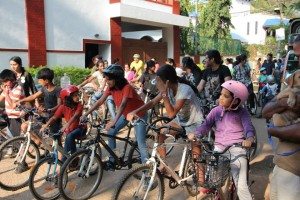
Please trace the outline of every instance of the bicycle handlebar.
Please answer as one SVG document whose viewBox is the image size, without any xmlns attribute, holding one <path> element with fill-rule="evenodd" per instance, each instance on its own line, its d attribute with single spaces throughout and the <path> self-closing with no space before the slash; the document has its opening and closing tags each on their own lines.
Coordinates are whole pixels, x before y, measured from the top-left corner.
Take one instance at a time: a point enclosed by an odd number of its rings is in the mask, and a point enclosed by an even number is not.
<svg viewBox="0 0 300 200">
<path fill-rule="evenodd" d="M 98 124 L 98 125 L 90 120 L 89 118 L 85 117 L 81 122 L 80 124 L 82 125 L 86 125 L 87 123 L 91 124 L 92 127 L 96 128 L 105 129 L 105 124 Z"/>
<path fill-rule="evenodd" d="M 19 111 L 20 110 L 24 111 L 26 114 L 39 116 L 41 114 L 37 113 L 39 112 L 38 108 L 28 108 L 22 105 L 17 105 L 15 109 Z M 48 112 L 48 109 L 45 109 L 41 112 Z"/>
<path fill-rule="evenodd" d="M 150 129 L 154 130 L 156 132 L 160 132 L 160 130 L 164 129 L 164 128 L 168 130 L 163 133 L 163 134 L 167 136 L 171 136 L 171 135 L 167 133 L 171 130 L 173 130 L 180 133 L 181 132 L 183 132 L 183 130 L 179 128 L 173 127 L 169 125 L 158 126 L 149 124 L 143 119 L 141 118 L 137 118 L 137 117 L 131 121 L 131 125 L 135 126 L 139 124 L 139 122 L 141 122 L 145 124 L 145 125 L 150 127 Z"/>
</svg>

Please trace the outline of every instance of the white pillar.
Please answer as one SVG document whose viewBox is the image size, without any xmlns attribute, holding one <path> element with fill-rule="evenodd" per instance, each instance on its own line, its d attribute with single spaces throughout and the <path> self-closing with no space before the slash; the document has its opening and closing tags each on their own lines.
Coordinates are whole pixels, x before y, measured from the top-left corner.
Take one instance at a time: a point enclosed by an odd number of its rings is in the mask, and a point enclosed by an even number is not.
<svg viewBox="0 0 300 200">
<path fill-rule="evenodd" d="M 162 30 L 163 42 L 167 42 L 167 56 L 171 58 L 175 57 L 174 56 L 173 52 L 174 52 L 173 36 L 174 37 L 173 31 L 173 27 L 164 27 Z"/>
</svg>

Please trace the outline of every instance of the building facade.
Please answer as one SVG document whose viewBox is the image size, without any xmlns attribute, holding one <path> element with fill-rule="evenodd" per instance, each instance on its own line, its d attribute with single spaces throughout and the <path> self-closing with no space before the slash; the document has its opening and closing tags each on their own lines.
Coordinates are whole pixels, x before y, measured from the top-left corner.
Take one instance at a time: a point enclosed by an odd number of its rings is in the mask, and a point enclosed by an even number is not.
<svg viewBox="0 0 300 200">
<path fill-rule="evenodd" d="M 139 53 L 144 61 L 155 56 L 159 62 L 163 62 L 168 57 L 172 57 L 179 63 L 180 44 L 179 33 L 180 27 L 189 27 L 189 17 L 179 16 L 180 10 L 180 2 L 176 0 L 61 0 L 1 0 L 0 5 L 0 21 L 1 27 L 0 38 L 0 69 L 8 68 L 9 58 L 16 55 L 22 58 L 24 66 L 38 66 L 42 65 L 53 66 L 75 66 L 84 68 L 88 65 L 92 57 L 98 54 L 110 62 L 117 58 L 120 60 L 120 64 L 132 61 L 132 54 Z M 151 30 L 161 31 L 162 38 L 150 41 L 144 37 L 140 38 L 139 40 L 126 38 L 129 32 L 146 32 Z"/>
</svg>

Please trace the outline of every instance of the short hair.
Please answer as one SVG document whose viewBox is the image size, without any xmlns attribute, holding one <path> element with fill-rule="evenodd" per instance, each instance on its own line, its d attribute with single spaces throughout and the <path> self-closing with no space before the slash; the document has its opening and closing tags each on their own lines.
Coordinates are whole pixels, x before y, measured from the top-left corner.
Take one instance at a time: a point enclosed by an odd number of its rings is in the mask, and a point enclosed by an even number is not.
<svg viewBox="0 0 300 200">
<path fill-rule="evenodd" d="M 4 69 L 0 74 L 0 80 L 4 82 L 8 81 L 15 82 L 17 78 L 16 79 L 16 75 L 12 70 L 6 69 Z"/>
<path fill-rule="evenodd" d="M 48 80 L 52 82 L 54 78 L 54 71 L 48 68 L 42 68 L 42 69 L 38 71 L 37 76 L 38 79 Z"/>
<path fill-rule="evenodd" d="M 147 65 L 145 73 L 148 73 L 148 71 L 151 67 L 155 66 L 155 62 L 152 60 L 150 60 L 146 62 L 146 67 Z"/>
<path fill-rule="evenodd" d="M 272 58 L 273 58 L 273 54 L 272 53 L 270 53 L 268 54 L 266 55 L 269 56 Z"/>
<path fill-rule="evenodd" d="M 206 54 L 210 60 L 211 59 L 214 58 L 215 63 L 217 64 L 221 64 L 221 56 L 218 50 L 212 49 L 214 50 L 208 50 L 206 53 Z"/>
</svg>

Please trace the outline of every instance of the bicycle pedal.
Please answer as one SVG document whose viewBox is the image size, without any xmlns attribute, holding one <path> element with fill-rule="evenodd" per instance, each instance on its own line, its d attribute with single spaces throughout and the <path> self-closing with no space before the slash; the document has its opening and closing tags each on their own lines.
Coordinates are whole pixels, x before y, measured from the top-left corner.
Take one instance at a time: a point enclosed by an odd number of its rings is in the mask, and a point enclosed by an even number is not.
<svg viewBox="0 0 300 200">
<path fill-rule="evenodd" d="M 172 189 L 174 189 L 179 185 L 173 177 L 171 177 L 169 181 L 169 187 Z"/>
</svg>

